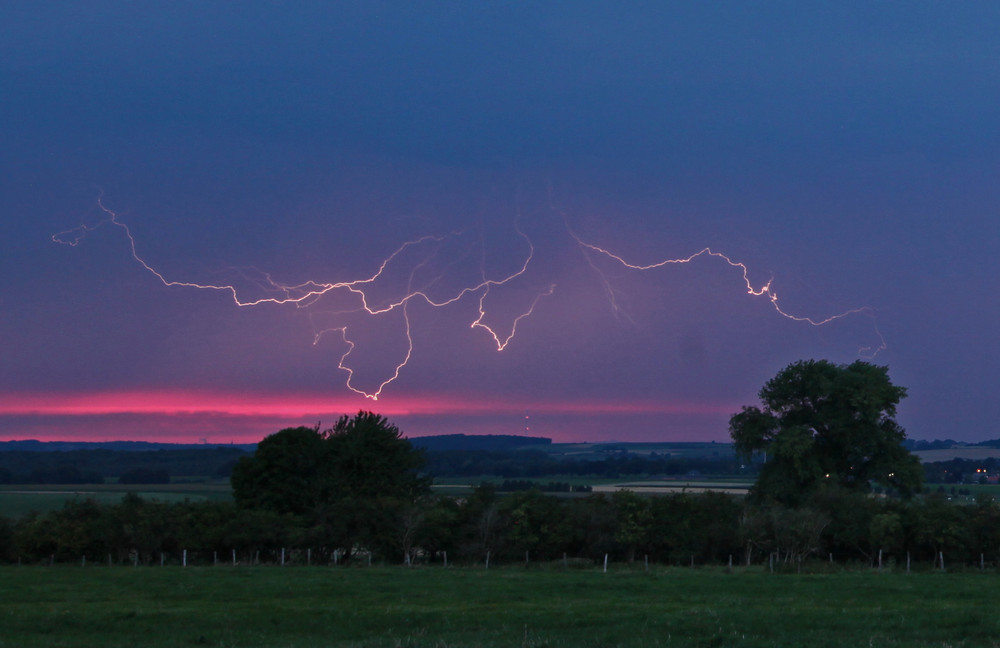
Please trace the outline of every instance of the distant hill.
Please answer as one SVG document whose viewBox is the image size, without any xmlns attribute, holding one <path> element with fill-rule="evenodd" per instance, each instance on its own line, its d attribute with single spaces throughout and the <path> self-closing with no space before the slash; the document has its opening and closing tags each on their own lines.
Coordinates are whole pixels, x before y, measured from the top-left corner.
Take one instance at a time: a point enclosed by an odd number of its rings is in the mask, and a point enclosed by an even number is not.
<svg viewBox="0 0 1000 648">
<path fill-rule="evenodd" d="M 484 450 L 491 451 L 521 449 L 552 445 L 551 438 L 510 435 L 479 435 L 451 434 L 408 438 L 412 445 L 418 448 L 423 448 L 430 452 L 455 451 L 453 450 L 470 451 Z"/>
</svg>

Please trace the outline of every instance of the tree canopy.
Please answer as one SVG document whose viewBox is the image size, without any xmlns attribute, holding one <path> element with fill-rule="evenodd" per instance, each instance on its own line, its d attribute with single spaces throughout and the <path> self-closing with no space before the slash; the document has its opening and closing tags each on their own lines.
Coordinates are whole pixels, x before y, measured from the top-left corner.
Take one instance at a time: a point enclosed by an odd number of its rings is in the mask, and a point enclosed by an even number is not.
<svg viewBox="0 0 1000 648">
<path fill-rule="evenodd" d="M 254 455 L 241 458 L 232 470 L 231 479 L 234 498 L 238 505 L 248 508 L 266 509 L 281 513 L 302 514 L 313 510 L 329 493 L 327 474 L 327 460 L 328 448 L 322 433 L 317 428 L 298 427 L 283 429 L 266 437 L 260 442 Z"/>
<path fill-rule="evenodd" d="M 894 419 L 897 405 L 906 394 L 906 389 L 892 384 L 888 376 L 888 368 L 861 361 L 841 366 L 824 360 L 807 360 L 791 364 L 766 383 L 759 394 L 763 407 L 746 406 L 730 419 L 730 433 L 737 451 L 747 457 L 757 453 L 766 453 L 766 460 L 752 494 L 757 500 L 773 500 L 787 504 L 797 504 L 807 495 L 824 486 L 835 486 L 854 491 L 869 492 L 872 481 L 907 495 L 920 489 L 922 477 L 919 461 L 902 445 L 906 432 Z"/>
<path fill-rule="evenodd" d="M 411 500 L 429 491 L 430 479 L 418 473 L 425 461 L 422 452 L 415 449 L 396 427 L 377 414 L 361 411 L 354 417 L 342 416 L 332 428 L 321 432 L 318 428 L 301 427 L 284 429 L 263 439 L 253 456 L 242 458 L 233 470 L 231 479 L 235 501 L 243 507 L 268 509 L 279 513 L 312 514 L 334 503 L 371 501 L 377 498 Z"/>
<path fill-rule="evenodd" d="M 378 414 L 363 411 L 352 417 L 342 416 L 333 428 L 324 433 L 324 439 L 329 448 L 329 471 L 332 487 L 338 496 L 361 498 L 389 497 L 411 499 L 429 492 L 431 479 L 418 473 L 426 461 L 423 451 L 414 448 L 397 427 Z"/>
</svg>

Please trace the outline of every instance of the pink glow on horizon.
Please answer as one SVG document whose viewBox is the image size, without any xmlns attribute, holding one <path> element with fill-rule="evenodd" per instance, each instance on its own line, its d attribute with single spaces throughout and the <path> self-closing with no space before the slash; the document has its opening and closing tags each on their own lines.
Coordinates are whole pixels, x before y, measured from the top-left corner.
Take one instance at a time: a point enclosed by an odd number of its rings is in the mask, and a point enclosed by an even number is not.
<svg viewBox="0 0 1000 648">
<path fill-rule="evenodd" d="M 385 416 L 482 415 L 525 412 L 552 414 L 650 414 L 727 415 L 739 410 L 739 405 L 728 403 L 587 400 L 580 402 L 566 400 L 550 401 L 515 400 L 486 397 L 454 397 L 435 395 L 414 395 L 374 401 L 349 395 L 332 398 L 327 394 L 287 394 L 174 390 L 135 391 L 20 393 L 0 394 L 0 416 L 81 416 L 131 414 L 179 415 L 202 414 L 219 414 L 233 416 L 297 418 L 325 414 L 351 414 L 360 410 L 374 411 Z"/>
</svg>

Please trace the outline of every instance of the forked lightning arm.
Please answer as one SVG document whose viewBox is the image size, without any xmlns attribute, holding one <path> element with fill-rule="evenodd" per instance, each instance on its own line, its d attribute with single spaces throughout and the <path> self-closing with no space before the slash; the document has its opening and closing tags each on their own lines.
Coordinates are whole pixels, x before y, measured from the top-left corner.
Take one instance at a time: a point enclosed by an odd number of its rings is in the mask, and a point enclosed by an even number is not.
<svg viewBox="0 0 1000 648">
<path fill-rule="evenodd" d="M 411 288 L 414 275 L 426 261 L 415 266 L 410 274 L 410 284 L 402 297 L 381 306 L 372 306 L 368 292 L 395 259 L 411 248 L 427 242 L 442 242 L 449 237 L 426 236 L 404 243 L 380 263 L 377 269 L 372 275 L 359 279 L 332 283 L 312 280 L 297 284 L 287 284 L 276 281 L 268 274 L 263 275 L 266 289 L 277 292 L 281 296 L 244 299 L 234 284 L 207 284 L 169 279 L 145 260 L 138 252 L 136 241 L 128 225 L 120 221 L 118 215 L 103 203 L 103 199 L 99 196 L 98 205 L 106 217 L 95 226 L 84 225 L 52 235 L 53 242 L 76 247 L 88 233 L 108 224 L 119 228 L 126 234 L 132 258 L 167 287 L 182 287 L 227 292 L 238 307 L 252 307 L 264 304 L 308 306 L 323 296 L 338 291 L 347 291 L 358 297 L 361 305 L 360 309 L 372 317 L 399 310 L 404 320 L 407 350 L 402 361 L 398 363 L 393 374 L 372 391 L 366 391 L 353 386 L 354 369 L 346 363 L 356 344 L 349 338 L 347 326 L 324 329 L 315 334 L 314 345 L 327 333 L 339 331 L 348 349 L 341 357 L 337 367 L 348 373 L 346 384 L 348 389 L 376 401 L 386 386 L 398 378 L 401 370 L 409 361 L 413 348 L 410 316 L 407 308 L 410 301 L 418 298 L 433 307 L 443 307 L 456 303 L 471 294 L 479 293 L 477 317 L 469 327 L 485 330 L 494 341 L 498 351 L 502 351 L 515 335 L 518 322 L 532 313 L 539 300 L 555 291 L 553 285 L 538 293 L 528 310 L 515 319 L 508 334 L 499 333 L 483 321 L 486 315 L 485 300 L 491 288 L 504 285 L 523 275 L 527 271 L 536 251 L 530 240 L 519 228 L 517 232 L 527 243 L 527 253 L 518 270 L 498 278 L 487 278 L 484 270 L 481 280 L 474 284 L 462 287 L 445 299 L 434 299 L 424 291 Z"/>
<path fill-rule="evenodd" d="M 297 284 L 287 284 L 274 280 L 270 274 L 263 274 L 263 287 L 279 295 L 251 299 L 242 297 L 239 289 L 233 284 L 207 284 L 169 279 L 139 256 L 135 239 L 127 225 L 98 197 L 98 205 L 106 217 L 95 226 L 84 225 L 53 235 L 54 242 L 71 246 L 77 246 L 86 234 L 108 224 L 120 228 L 127 238 L 132 257 L 165 286 L 227 292 L 238 307 L 250 307 L 268 304 L 308 307 L 321 297 L 339 291 L 349 292 L 360 300 L 360 310 L 373 317 L 399 310 L 404 320 L 407 350 L 392 374 L 370 392 L 353 386 L 354 369 L 346 363 L 357 345 L 349 337 L 347 326 L 326 328 L 315 333 L 314 345 L 327 333 L 339 333 L 347 347 L 337 366 L 347 373 L 346 388 L 376 401 L 387 386 L 396 380 L 410 359 L 413 349 L 409 304 L 411 300 L 418 299 L 433 307 L 444 307 L 460 301 L 468 295 L 478 294 L 477 316 L 470 324 L 471 329 L 482 329 L 491 337 L 498 351 L 503 351 L 516 335 L 518 324 L 533 313 L 540 300 L 554 292 L 554 284 L 538 292 L 528 308 L 514 319 L 508 333 L 502 334 L 486 323 L 486 300 L 492 289 L 505 285 L 526 274 L 535 254 L 535 248 L 528 236 L 515 225 L 516 232 L 525 242 L 527 250 L 519 269 L 498 278 L 488 278 L 484 268 L 478 281 L 455 290 L 446 298 L 433 299 L 425 290 L 413 289 L 415 273 L 433 258 L 433 254 L 412 269 L 406 291 L 398 298 L 380 306 L 372 305 L 369 291 L 395 260 L 412 248 L 428 243 L 441 243 L 458 234 L 437 237 L 425 236 L 402 244 L 380 263 L 373 274 L 353 281 L 327 282 L 311 280 Z M 616 313 L 620 312 L 611 284 L 595 262 L 594 257 L 602 257 L 631 270 L 649 271 L 677 264 L 687 264 L 700 257 L 716 258 L 739 270 L 749 296 L 766 297 L 779 315 L 790 320 L 821 326 L 846 317 L 866 313 L 874 317 L 870 307 L 856 308 L 821 319 L 794 315 L 781 308 L 771 280 L 756 289 L 750 280 L 747 266 L 722 253 L 705 248 L 687 257 L 664 260 L 644 265 L 631 263 L 613 252 L 583 240 L 573 232 L 566 220 L 566 229 L 583 251 L 588 262 L 600 278 Z M 886 346 L 884 339 L 876 326 L 875 331 L 880 343 L 876 346 L 860 348 L 859 354 L 873 357 Z"/>
</svg>

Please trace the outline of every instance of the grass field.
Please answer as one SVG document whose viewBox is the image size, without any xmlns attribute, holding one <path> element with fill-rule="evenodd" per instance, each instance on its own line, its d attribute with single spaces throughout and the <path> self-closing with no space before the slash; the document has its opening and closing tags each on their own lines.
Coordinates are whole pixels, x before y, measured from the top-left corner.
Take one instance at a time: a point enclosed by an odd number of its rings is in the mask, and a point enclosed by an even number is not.
<svg viewBox="0 0 1000 648">
<path fill-rule="evenodd" d="M 434 478 L 433 488 L 435 493 L 454 496 L 465 496 L 469 494 L 480 484 L 487 483 L 499 486 L 507 479 L 501 476 L 491 475 L 483 475 L 472 477 L 454 477 Z M 597 478 L 590 476 L 556 475 L 542 475 L 523 479 L 542 485 L 552 482 L 566 483 L 572 486 L 589 485 L 594 487 L 613 484 L 623 481 L 619 478 Z"/>
<path fill-rule="evenodd" d="M 593 492 L 611 493 L 620 490 L 629 490 L 638 494 L 656 494 L 717 492 L 743 496 L 747 494 L 752 482 L 744 479 L 704 479 L 700 480 L 643 480 L 627 481 L 617 480 L 612 484 L 593 486 Z"/>
<path fill-rule="evenodd" d="M 226 480 L 217 482 L 181 483 L 154 485 L 90 484 L 74 485 L 0 485 L 0 516 L 12 518 L 21 517 L 33 511 L 44 512 L 61 509 L 67 500 L 77 498 L 91 498 L 103 504 L 116 504 L 126 493 L 133 492 L 146 499 L 170 502 L 219 500 L 228 501 L 232 498 L 230 483 Z"/>
<path fill-rule="evenodd" d="M 0 568 L 0 647 L 180 647 L 184 646 L 269 647 L 565 647 L 658 646 L 831 647 L 836 646 L 979 647 L 1000 645 L 1000 617 L 996 613 L 993 573 L 913 573 L 844 572 L 812 575 L 702 569 L 613 570 L 509 569 L 202 567 L 8 567 Z"/>
<path fill-rule="evenodd" d="M 568 483 L 572 486 L 581 485 L 590 485 L 595 493 L 612 493 L 619 490 L 628 490 L 643 494 L 665 494 L 685 492 L 698 493 L 707 491 L 728 493 L 745 496 L 753 481 L 741 477 L 723 478 L 704 478 L 692 480 L 676 479 L 659 479 L 651 480 L 638 477 L 631 479 L 619 477 L 615 478 L 605 478 L 553 475 L 529 478 L 534 482 L 541 485 L 550 482 Z M 494 476 L 481 476 L 472 478 L 437 478 L 434 482 L 434 492 L 445 495 L 465 496 L 481 483 L 501 484 L 505 478 Z M 565 493 L 554 493 L 558 495 L 569 495 Z"/>
<path fill-rule="evenodd" d="M 661 456 L 667 456 L 691 458 L 720 457 L 734 457 L 735 451 L 730 443 L 695 442 L 678 442 L 621 443 L 611 442 L 608 443 L 556 443 L 549 445 L 531 446 L 531 449 L 539 450 L 550 454 L 577 458 L 600 459 L 624 450 L 633 455 L 649 455 L 655 452 Z"/>
</svg>

